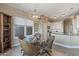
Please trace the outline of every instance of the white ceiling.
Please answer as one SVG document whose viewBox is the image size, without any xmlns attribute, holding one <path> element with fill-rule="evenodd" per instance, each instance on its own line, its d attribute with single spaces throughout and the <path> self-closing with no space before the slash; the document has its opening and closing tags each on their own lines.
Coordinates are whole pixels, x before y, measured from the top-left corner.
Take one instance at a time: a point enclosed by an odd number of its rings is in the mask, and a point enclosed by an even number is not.
<svg viewBox="0 0 79 59">
<path fill-rule="evenodd" d="M 36 6 L 38 10 L 40 13 L 41 14 L 45 15 L 51 18 L 55 16 L 58 17 L 64 15 L 62 14 L 69 15 L 73 13 L 74 15 L 74 13 L 78 13 L 79 11 L 79 4 L 77 3 L 37 3 Z M 32 12 L 34 10 L 35 6 L 35 4 L 33 3 L 10 3 L 7 5 L 13 6 L 11 7 L 15 7 L 21 10 L 28 12 Z"/>
</svg>

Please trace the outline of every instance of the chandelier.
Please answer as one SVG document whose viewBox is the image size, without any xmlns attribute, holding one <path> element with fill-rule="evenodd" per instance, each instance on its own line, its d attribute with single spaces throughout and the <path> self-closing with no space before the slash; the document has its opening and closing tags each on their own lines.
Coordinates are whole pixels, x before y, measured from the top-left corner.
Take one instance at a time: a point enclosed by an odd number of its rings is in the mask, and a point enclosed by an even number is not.
<svg viewBox="0 0 79 59">
<path fill-rule="evenodd" d="M 36 6 L 36 2 L 34 6 L 35 6 L 34 12 L 33 10 L 31 17 L 35 19 L 36 19 L 40 18 L 39 11 L 38 13 Z"/>
</svg>

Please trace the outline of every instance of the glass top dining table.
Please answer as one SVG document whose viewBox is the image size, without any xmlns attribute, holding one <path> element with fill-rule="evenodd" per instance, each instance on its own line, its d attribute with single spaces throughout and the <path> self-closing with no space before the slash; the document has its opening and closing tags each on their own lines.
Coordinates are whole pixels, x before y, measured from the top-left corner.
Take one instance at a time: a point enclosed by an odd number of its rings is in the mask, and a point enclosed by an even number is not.
<svg viewBox="0 0 79 59">
<path fill-rule="evenodd" d="M 31 44 L 37 45 L 41 43 L 40 40 L 34 40 L 34 37 L 27 37 L 23 39 L 25 40 L 23 41 L 26 41 L 26 43 Z"/>
</svg>

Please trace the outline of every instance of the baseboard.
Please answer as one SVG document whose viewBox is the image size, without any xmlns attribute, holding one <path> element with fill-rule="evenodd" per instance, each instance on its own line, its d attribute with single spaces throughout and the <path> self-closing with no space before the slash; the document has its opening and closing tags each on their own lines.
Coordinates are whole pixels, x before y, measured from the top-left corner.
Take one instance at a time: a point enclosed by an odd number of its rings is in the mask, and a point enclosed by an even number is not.
<svg viewBox="0 0 79 59">
<path fill-rule="evenodd" d="M 79 46 L 70 46 L 70 48 L 79 48 Z"/>
<path fill-rule="evenodd" d="M 79 48 L 79 46 L 73 46 L 65 45 L 60 43 L 54 42 L 55 45 L 57 45 L 68 48 Z"/>
<path fill-rule="evenodd" d="M 11 47 L 15 47 L 20 45 L 20 43 L 16 43 L 18 44 L 15 44 Z"/>
<path fill-rule="evenodd" d="M 55 45 L 57 45 L 68 48 L 79 48 L 79 46 L 73 46 L 65 45 L 60 43 L 54 42 Z M 15 44 L 14 43 L 13 47 L 19 46 L 21 44 L 19 43 Z"/>
<path fill-rule="evenodd" d="M 55 45 L 62 46 L 68 48 L 70 48 L 70 46 L 66 45 L 60 43 L 54 42 Z"/>
</svg>

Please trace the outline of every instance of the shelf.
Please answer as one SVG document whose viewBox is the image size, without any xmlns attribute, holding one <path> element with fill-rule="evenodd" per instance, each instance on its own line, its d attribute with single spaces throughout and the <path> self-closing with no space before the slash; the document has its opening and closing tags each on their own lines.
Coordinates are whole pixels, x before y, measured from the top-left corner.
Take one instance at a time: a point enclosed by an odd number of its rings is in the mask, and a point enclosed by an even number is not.
<svg viewBox="0 0 79 59">
<path fill-rule="evenodd" d="M 7 41 L 3 43 L 5 44 L 3 45 L 5 45 L 10 42 L 8 41 Z"/>
<path fill-rule="evenodd" d="M 4 52 L 10 48 L 11 48 L 11 16 L 5 14 L 0 14 L 0 17 L 3 17 L 3 19 L 2 18 L 0 18 L 0 22 L 3 22 L 2 25 L 0 26 L 0 28 L 2 28 L 2 30 L 0 29 L 1 33 L 0 33 L 0 37 L 3 37 L 3 39 L 0 39 L 1 42 L 3 42 L 3 43 L 0 43 L 0 46 L 2 46 L 0 47 L 0 52 Z M 3 31 L 2 30 L 3 30 Z M 3 35 L 3 36 L 2 36 Z"/>
<path fill-rule="evenodd" d="M 6 35 L 3 36 L 6 37 L 10 35 L 8 34 Z"/>
<path fill-rule="evenodd" d="M 10 25 L 10 23 L 4 23 L 4 25 Z"/>
<path fill-rule="evenodd" d="M 4 29 L 4 31 L 7 31 L 11 29 L 9 29 Z"/>
<path fill-rule="evenodd" d="M 10 41 L 11 40 L 8 40 L 3 43 L 6 43 Z"/>
</svg>

